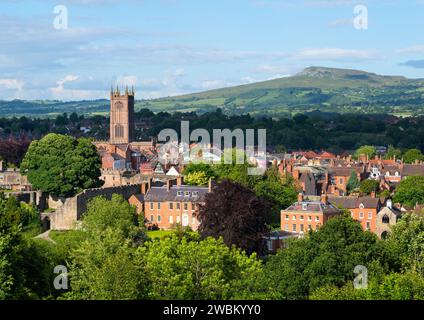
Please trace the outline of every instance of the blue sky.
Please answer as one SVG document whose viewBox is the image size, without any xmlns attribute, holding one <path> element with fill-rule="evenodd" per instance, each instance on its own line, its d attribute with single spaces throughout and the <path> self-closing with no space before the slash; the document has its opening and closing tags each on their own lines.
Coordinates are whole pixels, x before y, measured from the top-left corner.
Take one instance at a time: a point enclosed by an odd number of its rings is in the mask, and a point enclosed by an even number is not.
<svg viewBox="0 0 424 320">
<path fill-rule="evenodd" d="M 413 78 L 424 78 L 424 0 L 157 0 L 0 0 L 0 100 L 19 99 L 48 99 L 71 100 L 107 98 L 110 85 L 135 85 L 137 98 L 153 98 L 195 92 L 292 75 L 309 66 L 323 66 L 358 69 L 387 75 L 402 75 Z M 358 30 L 353 26 L 354 9 L 357 4 L 364 4 L 368 10 L 369 25 L 367 30 Z M 55 29 L 53 23 L 56 16 L 53 11 L 56 5 L 65 5 L 68 11 L 68 29 Z"/>
</svg>

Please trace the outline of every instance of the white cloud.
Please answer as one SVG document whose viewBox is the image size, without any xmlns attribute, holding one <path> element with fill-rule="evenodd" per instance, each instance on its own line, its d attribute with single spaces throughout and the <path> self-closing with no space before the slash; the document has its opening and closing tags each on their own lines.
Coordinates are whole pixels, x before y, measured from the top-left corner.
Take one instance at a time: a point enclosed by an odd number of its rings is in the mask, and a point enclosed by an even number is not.
<svg viewBox="0 0 424 320">
<path fill-rule="evenodd" d="M 308 49 L 300 51 L 293 56 L 295 59 L 308 60 L 354 60 L 352 61 L 361 60 L 375 60 L 381 58 L 375 50 L 358 50 L 354 49 L 332 48 L 316 48 L 314 49 Z"/>
<path fill-rule="evenodd" d="M 265 64 L 260 66 L 254 70 L 257 73 L 274 73 L 272 74 L 281 73 L 287 73 L 289 69 L 287 67 L 281 66 L 271 65 Z"/>
<path fill-rule="evenodd" d="M 24 83 L 22 80 L 14 79 L 0 79 L 0 86 L 6 89 L 10 90 L 14 90 L 21 91 L 24 85 Z"/>
<path fill-rule="evenodd" d="M 79 79 L 79 76 L 74 75 L 70 74 L 61 79 L 56 82 L 58 86 L 50 88 L 51 94 L 53 99 L 62 100 L 77 100 L 90 99 L 94 94 L 92 90 L 83 90 L 69 89 L 65 88 L 65 83 L 73 82 Z"/>
<path fill-rule="evenodd" d="M 398 53 L 405 54 L 420 54 L 424 53 L 424 45 L 416 45 L 412 46 L 404 48 L 395 51 Z"/>
<path fill-rule="evenodd" d="M 119 76 L 117 79 L 116 84 L 120 86 L 136 86 L 137 84 L 138 79 L 137 76 L 131 75 L 127 75 L 129 76 Z"/>
</svg>

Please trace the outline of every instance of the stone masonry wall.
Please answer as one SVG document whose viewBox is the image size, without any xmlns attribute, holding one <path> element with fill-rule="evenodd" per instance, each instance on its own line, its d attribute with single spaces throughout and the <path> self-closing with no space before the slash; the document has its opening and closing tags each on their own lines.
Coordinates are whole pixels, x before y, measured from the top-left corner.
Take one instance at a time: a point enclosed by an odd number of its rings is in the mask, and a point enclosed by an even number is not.
<svg viewBox="0 0 424 320">
<path fill-rule="evenodd" d="M 86 211 L 88 202 L 92 199 L 98 196 L 103 196 L 110 200 L 113 194 L 117 194 L 121 195 L 127 200 L 134 194 L 139 194 L 141 191 L 141 185 L 139 184 L 132 185 L 115 187 L 90 189 L 84 191 L 72 198 L 66 199 L 63 205 L 57 208 L 56 212 L 55 212 L 50 215 L 51 225 L 51 229 L 62 231 L 75 229 L 77 225 L 77 222 Z"/>
</svg>

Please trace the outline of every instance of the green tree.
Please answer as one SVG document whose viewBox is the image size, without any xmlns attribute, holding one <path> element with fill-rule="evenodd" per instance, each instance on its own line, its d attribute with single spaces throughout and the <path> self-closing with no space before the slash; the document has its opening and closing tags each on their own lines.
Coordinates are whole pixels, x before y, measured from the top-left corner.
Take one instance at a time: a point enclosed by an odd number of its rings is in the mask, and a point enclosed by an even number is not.
<svg viewBox="0 0 424 320">
<path fill-rule="evenodd" d="M 97 231 L 93 232 L 90 238 L 82 243 L 81 246 L 71 253 L 71 261 L 69 265 L 69 273 L 71 286 L 71 290 L 63 295 L 63 299 L 82 300 L 130 300 L 141 299 L 145 297 L 145 290 L 146 286 L 144 273 L 141 267 L 140 257 L 136 254 L 136 250 L 132 247 L 131 242 L 124 237 L 123 233 L 116 229 L 108 228 L 103 231 Z"/>
<path fill-rule="evenodd" d="M 416 273 L 408 272 L 406 273 L 392 273 L 385 275 L 382 279 L 378 281 L 370 279 L 367 289 L 355 289 L 352 282 L 348 283 L 340 288 L 333 286 L 325 286 L 318 289 L 313 292 L 310 297 L 311 300 L 424 300 L 424 278 Z"/>
<path fill-rule="evenodd" d="M 253 255 L 249 257 L 243 252 L 235 248 L 228 248 L 221 239 L 217 240 L 210 238 L 201 241 L 173 236 L 146 243 L 143 247 L 138 248 L 139 253 L 144 259 L 144 271 L 150 282 L 149 299 L 193 299 L 198 300 L 209 299 L 213 300 L 232 299 L 251 299 L 256 297 L 257 293 L 256 281 L 258 276 L 263 272 L 261 262 Z"/>
<path fill-rule="evenodd" d="M 4 300 L 10 298 L 14 283 L 13 266 L 13 256 L 11 253 L 13 250 L 13 234 L 5 234 L 2 232 L 0 232 L 0 300 Z"/>
<path fill-rule="evenodd" d="M 363 231 L 361 225 L 347 214 L 343 216 L 331 219 L 316 232 L 311 231 L 306 238 L 293 240 L 286 249 L 280 251 L 274 256 L 269 259 L 265 266 L 264 275 L 261 280 L 264 290 L 274 298 L 281 299 L 305 299 L 315 290 L 326 285 L 341 286 L 348 281 L 352 281 L 355 275 L 354 268 L 358 265 L 363 265 L 372 270 L 384 262 L 384 251 L 376 236 L 368 232 Z"/>
<path fill-rule="evenodd" d="M 246 187 L 253 189 L 257 182 L 261 180 L 262 177 L 250 175 L 248 173 L 248 169 L 253 167 L 253 165 L 249 164 L 247 160 L 246 155 L 242 151 L 234 149 L 225 149 L 221 159 L 221 163 L 213 166 L 214 171 L 218 180 L 218 181 L 229 180 L 240 184 Z M 225 157 L 231 157 L 231 164 L 225 164 Z"/>
<path fill-rule="evenodd" d="M 384 158 L 387 159 L 395 159 L 393 158 L 400 159 L 402 156 L 402 152 L 401 150 L 396 148 L 392 145 L 391 144 L 388 148 L 388 149 L 387 153 L 386 153 Z"/>
<path fill-rule="evenodd" d="M 19 226 L 19 225 L 23 227 L 28 225 L 32 223 L 39 223 L 39 216 L 37 210 L 31 206 L 23 203 L 18 203 L 15 197 L 11 196 L 6 199 L 3 194 L 0 194 L 0 229 L 7 230 L 12 227 Z"/>
<path fill-rule="evenodd" d="M 202 186 L 208 185 L 210 177 L 203 171 L 196 171 L 198 172 L 193 172 L 186 175 L 185 176 L 184 182 L 189 185 Z"/>
<path fill-rule="evenodd" d="M 350 193 L 355 190 L 359 188 L 360 187 L 360 183 L 359 181 L 355 170 L 352 170 L 350 177 L 347 184 L 347 189 L 348 193 Z"/>
<path fill-rule="evenodd" d="M 363 194 L 369 195 L 373 192 L 377 192 L 379 189 L 379 182 L 375 180 L 368 179 L 363 181 L 360 184 L 360 192 Z"/>
<path fill-rule="evenodd" d="M 185 168 L 183 172 L 185 176 L 186 175 L 187 175 L 200 172 L 204 173 L 208 178 L 213 178 L 215 177 L 215 173 L 211 165 L 203 163 L 189 163 Z"/>
<path fill-rule="evenodd" d="M 287 179 L 282 177 L 277 168 L 274 166 L 269 168 L 263 178 L 256 183 L 254 190 L 257 196 L 262 197 L 268 200 L 271 205 L 272 214 L 271 223 L 280 222 L 280 214 L 281 210 L 286 208 L 296 201 L 298 193 L 295 183 L 293 179 Z"/>
<path fill-rule="evenodd" d="M 408 206 L 413 207 L 418 203 L 423 204 L 424 202 L 424 176 L 411 176 L 400 182 L 395 191 L 394 197 L 394 201 Z"/>
<path fill-rule="evenodd" d="M 417 160 L 421 161 L 424 160 L 424 156 L 420 150 L 418 149 L 409 149 L 403 154 L 403 158 L 404 162 L 410 164 L 415 163 L 416 159 Z"/>
<path fill-rule="evenodd" d="M 401 268 L 405 271 L 410 271 L 419 273 L 424 277 L 424 217 L 413 214 L 406 214 L 392 227 L 392 231 L 387 241 L 387 245 L 398 259 Z"/>
<path fill-rule="evenodd" d="M 90 140 L 84 138 L 76 139 L 69 136 L 54 134 L 49 134 L 40 140 L 32 142 L 21 164 L 21 171 L 27 174 L 30 182 L 35 189 L 39 189 L 52 195 L 63 197 L 69 197 L 74 195 L 84 189 L 100 186 L 100 159 L 96 149 Z"/>
<path fill-rule="evenodd" d="M 121 195 L 113 194 L 111 200 L 109 200 L 102 196 L 97 197 L 93 199 L 88 203 L 87 210 L 83 217 L 83 229 L 90 233 L 97 232 L 102 232 L 108 228 L 111 228 L 122 232 L 125 237 L 135 239 L 144 239 L 144 225 L 138 226 L 138 221 L 136 211 Z"/>
<path fill-rule="evenodd" d="M 363 154 L 368 155 L 369 158 L 373 158 L 376 154 L 376 148 L 373 146 L 367 145 L 363 145 L 365 146 L 362 146 L 355 151 L 354 156 L 357 160 L 361 154 L 362 156 Z"/>
</svg>

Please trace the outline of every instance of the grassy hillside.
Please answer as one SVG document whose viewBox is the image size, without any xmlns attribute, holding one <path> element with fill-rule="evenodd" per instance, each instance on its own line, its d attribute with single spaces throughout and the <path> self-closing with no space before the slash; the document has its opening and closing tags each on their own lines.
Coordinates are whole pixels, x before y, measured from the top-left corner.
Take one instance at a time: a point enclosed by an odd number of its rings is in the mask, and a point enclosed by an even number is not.
<svg viewBox="0 0 424 320">
<path fill-rule="evenodd" d="M 414 80 L 396 76 L 383 76 L 356 70 L 336 69 L 317 67 L 310 67 L 295 76 L 277 79 L 251 84 L 193 94 L 141 102 L 138 107 L 146 107 L 156 111 L 168 110 L 177 111 L 197 110 L 206 112 L 219 106 L 229 113 L 247 112 L 255 114 L 290 114 L 315 110 L 344 113 L 351 112 L 377 113 L 381 112 L 407 115 L 424 113 L 424 79 Z"/>
<path fill-rule="evenodd" d="M 315 110 L 343 113 L 351 112 L 370 113 L 387 113 L 406 116 L 420 114 L 424 114 L 424 79 L 409 79 L 397 76 L 383 76 L 363 71 L 317 67 L 310 67 L 296 75 L 289 77 L 233 87 L 174 97 L 170 97 L 152 100 L 136 101 L 136 109 L 148 108 L 155 112 L 166 111 L 172 112 L 176 111 L 187 112 L 192 111 L 205 112 L 214 110 L 218 107 L 231 114 L 249 113 L 254 114 L 281 115 L 290 115 L 301 112 L 309 112 Z M 89 115 L 107 113 L 109 108 L 109 102 L 104 100 L 72 102 L 44 101 L 15 101 L 8 102 L 0 101 L 0 116 L 53 116 L 65 112 L 69 113 L 74 112 Z"/>
</svg>

